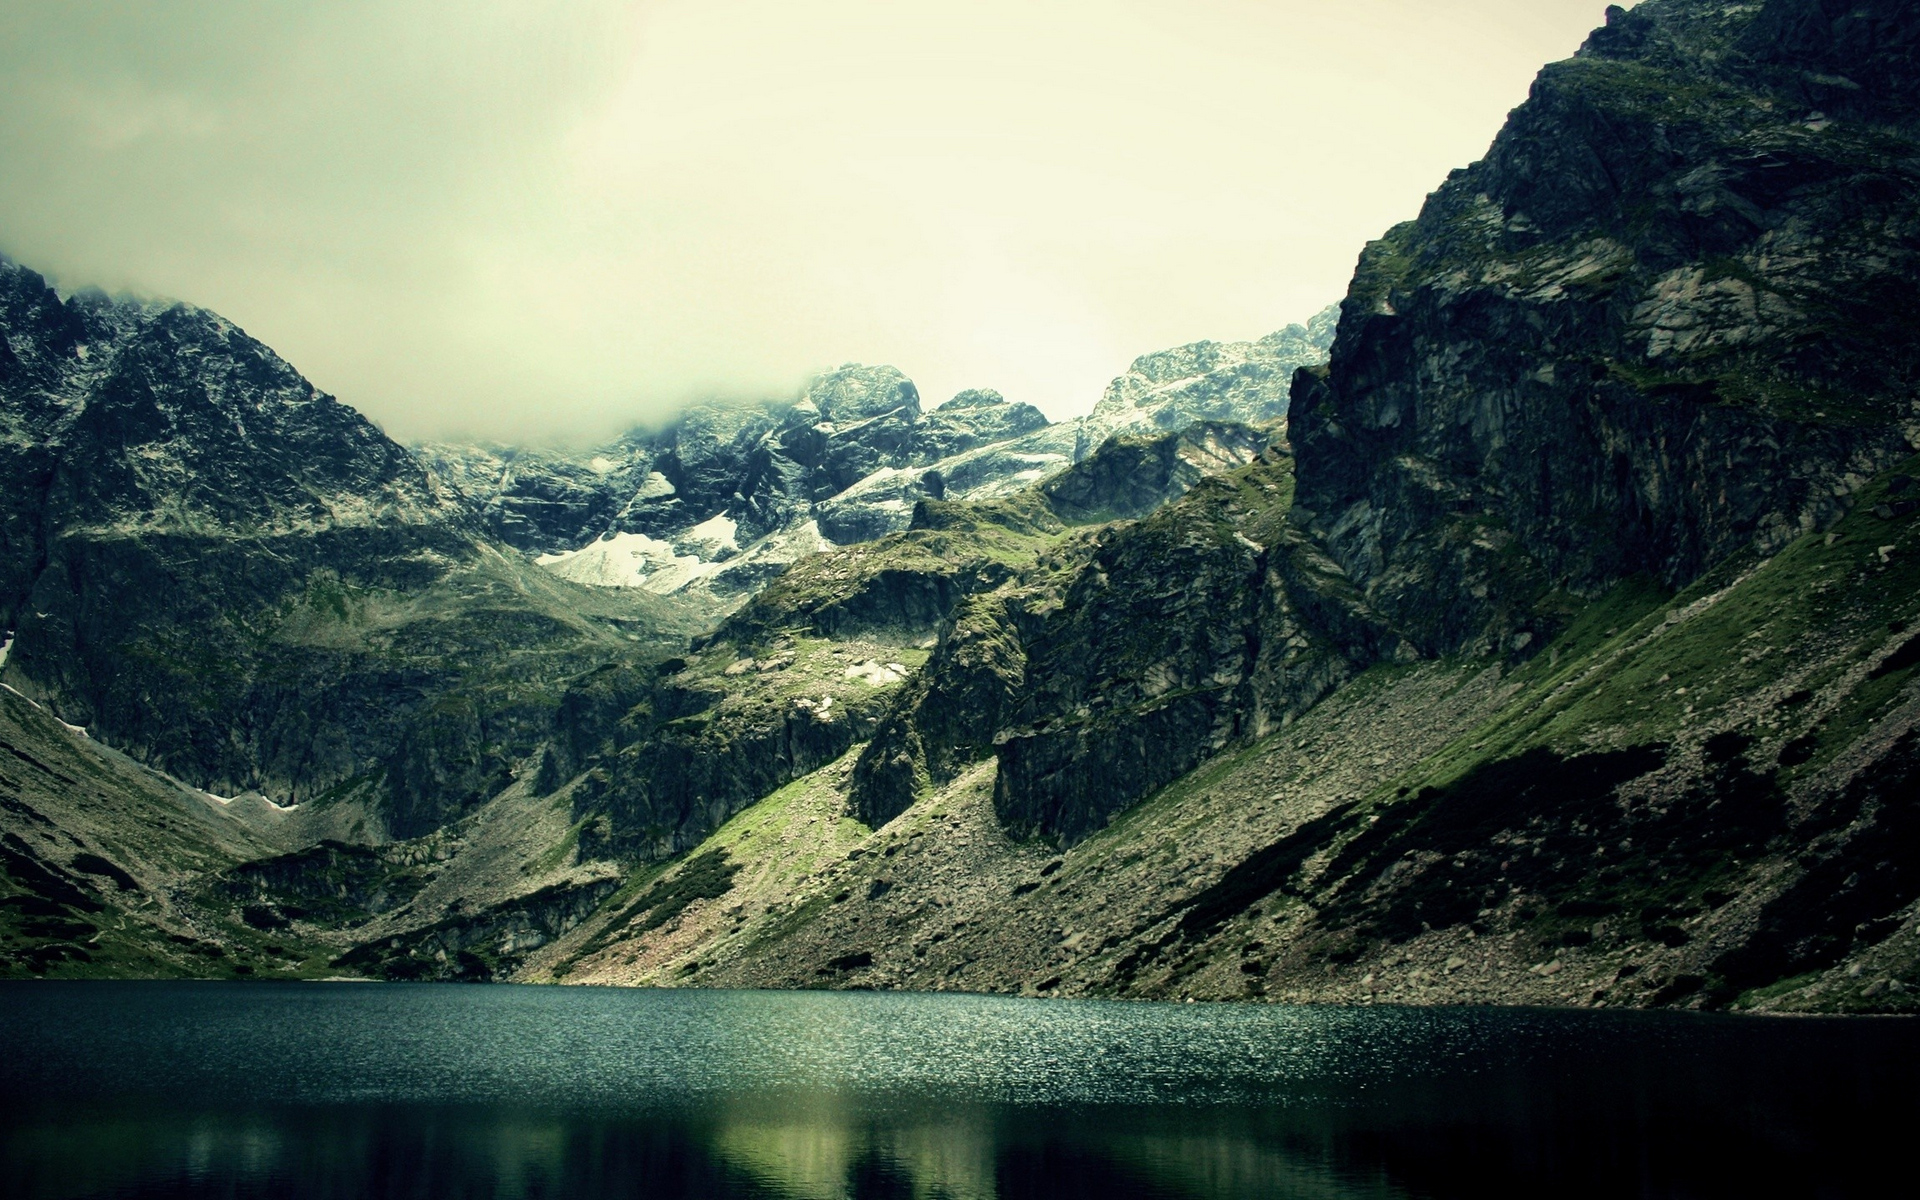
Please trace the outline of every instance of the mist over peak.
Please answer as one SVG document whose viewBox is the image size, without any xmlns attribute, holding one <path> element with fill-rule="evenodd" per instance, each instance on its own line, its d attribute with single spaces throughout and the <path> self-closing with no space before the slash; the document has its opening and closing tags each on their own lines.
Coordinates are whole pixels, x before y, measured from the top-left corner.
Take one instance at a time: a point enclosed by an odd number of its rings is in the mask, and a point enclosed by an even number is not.
<svg viewBox="0 0 1920 1200">
<path fill-rule="evenodd" d="M 821 370 L 846 361 L 896 364 L 931 398 L 988 387 L 1059 420 L 1085 414 L 1139 353 L 1209 339 L 1252 340 L 1312 312 L 1341 291 L 1362 243 L 1413 206 L 1445 169 L 1478 156 L 1543 61 L 1569 54 L 1602 16 L 1591 0 L 1479 0 L 1443 10 L 1398 0 L 1343 4 L 1027 5 L 995 0 L 956 11 L 932 4 L 530 0 L 477 7 L 456 22 L 430 3 L 160 7 L 124 0 L 86 9 L 13 5 L 0 22 L 0 244 L 61 283 L 184 298 L 229 317 L 397 437 L 590 444 L 705 402 L 793 397 Z"/>
</svg>

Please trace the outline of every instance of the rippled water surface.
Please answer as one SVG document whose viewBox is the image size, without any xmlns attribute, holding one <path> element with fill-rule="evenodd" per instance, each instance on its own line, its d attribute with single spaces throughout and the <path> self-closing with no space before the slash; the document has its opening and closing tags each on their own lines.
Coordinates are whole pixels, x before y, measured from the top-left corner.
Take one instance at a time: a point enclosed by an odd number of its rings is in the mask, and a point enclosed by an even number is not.
<svg viewBox="0 0 1920 1200">
<path fill-rule="evenodd" d="M 1871 1195 L 1882 1177 L 1903 1177 L 1920 1104 L 1920 1022 L 1759 1020 L 1660 1014 L 1099 1003 L 940 995 L 651 991 L 438 985 L 0 983 L 0 1193 L 31 1197 L 136 1196 L 1262 1197 Z"/>
</svg>

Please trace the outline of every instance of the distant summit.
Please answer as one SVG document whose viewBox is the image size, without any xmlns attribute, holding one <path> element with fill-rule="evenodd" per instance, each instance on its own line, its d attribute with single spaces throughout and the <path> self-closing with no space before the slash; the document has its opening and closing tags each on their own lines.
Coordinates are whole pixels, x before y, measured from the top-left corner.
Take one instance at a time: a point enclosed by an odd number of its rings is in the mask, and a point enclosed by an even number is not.
<svg viewBox="0 0 1920 1200">
<path fill-rule="evenodd" d="M 1284 420 L 1288 412 L 1292 373 L 1299 368 L 1325 363 L 1332 344 L 1340 310 L 1336 304 L 1315 315 L 1307 325 L 1294 324 L 1252 342 L 1223 343 L 1202 341 L 1136 358 L 1126 373 L 1112 381 L 1090 415 L 1081 422 L 1080 458 L 1113 433 L 1129 430 L 1176 430 L 1198 421 L 1237 421 L 1255 423 Z"/>
<path fill-rule="evenodd" d="M 1249 343 L 1204 342 L 1140 357 L 1087 417 L 1052 425 L 1038 409 L 987 389 L 968 389 L 926 412 L 916 385 L 896 367 L 847 364 L 817 376 L 796 400 L 692 407 L 663 428 L 637 431 L 585 452 L 562 452 L 484 444 L 428 443 L 415 448 L 422 461 L 465 499 L 482 527 L 567 578 L 600 586 L 636 587 L 664 594 L 700 593 L 724 605 L 739 601 L 806 554 L 906 530 L 918 500 L 986 500 L 1016 492 L 1086 457 L 1114 433 L 1174 432 L 1200 421 L 1269 425 L 1285 417 L 1291 371 L 1325 361 L 1338 308 Z"/>
</svg>

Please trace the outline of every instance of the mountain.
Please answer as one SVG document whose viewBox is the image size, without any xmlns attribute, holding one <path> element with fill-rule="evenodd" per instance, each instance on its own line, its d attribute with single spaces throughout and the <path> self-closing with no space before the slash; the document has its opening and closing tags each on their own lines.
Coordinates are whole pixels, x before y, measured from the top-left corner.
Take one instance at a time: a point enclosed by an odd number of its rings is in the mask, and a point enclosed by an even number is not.
<svg viewBox="0 0 1920 1200">
<path fill-rule="evenodd" d="M 1251 343 L 1198 342 L 1137 358 L 1123 375 L 1112 381 L 1091 413 L 1080 421 L 1080 457 L 1116 432 L 1143 429 L 1177 430 L 1200 420 L 1254 422 L 1283 421 L 1289 413 L 1292 375 L 1297 368 L 1324 364 L 1334 339 L 1340 309 L 1335 304 L 1315 315 L 1305 326 L 1294 324 Z"/>
<path fill-rule="evenodd" d="M 844 751 L 922 652 L 903 643 L 898 614 L 880 610 L 833 627 L 833 661 L 861 651 L 809 704 L 794 702 L 805 672 L 732 673 L 716 687 L 674 653 L 710 619 L 715 594 L 737 603 L 802 558 L 837 564 L 821 525 L 851 540 L 905 534 L 919 501 L 944 495 L 1018 491 L 1071 459 L 1071 435 L 990 392 L 969 392 L 923 415 L 912 383 L 892 368 L 847 367 L 823 376 L 794 404 L 701 409 L 583 460 L 507 450 L 409 453 L 226 320 L 190 306 L 81 293 L 63 300 L 32 271 L 4 262 L 6 350 L 0 405 L 7 432 L 4 678 L 24 726 L 6 740 L 24 763 L 109 756 L 130 815 L 159 794 L 204 826 L 209 849 L 154 851 L 126 820 L 94 850 L 84 821 L 32 791 L 13 793 L 5 824 L 18 843 L 9 876 L 31 920 L 12 934 L 26 968 L 165 973 L 246 963 L 286 973 L 332 963 L 367 927 L 409 933 L 426 910 L 472 937 L 497 932 L 527 949 L 591 912 L 636 856 L 645 862 L 699 841 L 737 809 Z M 1221 425 L 1196 438 L 1146 439 L 1122 453 L 1156 463 L 1145 480 L 1120 480 L 1108 455 L 1062 504 L 1075 520 L 1144 510 L 1265 444 L 1252 430 Z M 42 954 L 57 920 L 91 920 L 83 857 L 174 897 L 121 923 L 159 957 Z M 912 639 L 928 637 L 955 596 L 945 549 L 916 561 L 937 602 L 912 611 Z M 445 968 L 457 974 L 510 969 L 498 953 Z M 531 558 L 513 542 L 561 547 L 585 534 L 586 546 Z M 169 947 L 226 947 L 218 962 Z M 171 854 L 180 872 L 148 874 Z M 687 589 L 719 576 L 729 588 Z"/>
<path fill-rule="evenodd" d="M 1292 370 L 1325 362 L 1336 309 L 1251 343 L 1201 342 L 1141 357 L 1111 384 L 1091 414 L 1055 426 L 1033 407 L 978 388 L 923 412 L 917 387 L 895 367 L 849 364 L 815 378 L 796 401 L 694 407 L 662 428 L 636 430 L 608 444 L 577 453 L 442 442 L 416 447 L 419 458 L 465 502 L 480 526 L 508 545 L 535 553 L 549 570 L 583 584 L 642 588 L 660 594 L 695 594 L 722 605 L 737 603 L 799 559 L 826 547 L 863 542 L 906 529 L 918 499 L 985 499 L 1011 494 L 1083 458 L 1114 434 L 1176 431 L 1200 421 L 1263 423 L 1284 418 Z"/>
<path fill-rule="evenodd" d="M 396 838 L 340 840 L 341 814 L 360 811 L 336 795 L 284 810 L 262 801 L 220 801 L 171 785 L 241 833 L 273 843 L 266 853 L 203 866 L 182 894 L 181 919 L 160 932 L 229 948 L 221 966 L 280 973 L 363 972 L 385 978 L 505 979 L 671 867 L 738 813 L 761 811 L 767 796 L 845 757 L 871 736 L 906 679 L 920 667 L 956 604 L 1008 581 L 1023 566 L 1075 559 L 1128 505 L 1145 512 L 1259 456 L 1271 436 L 1243 426 L 1210 425 L 1193 432 L 1113 440 L 1086 463 L 1014 497 L 984 502 L 922 500 L 910 530 L 808 557 L 677 658 L 614 655 L 565 681 L 553 703 L 549 741 L 501 789 L 427 830 Z M 675 904 L 696 903 L 727 879 L 696 871 L 677 885 Z M 1148 494 L 1141 478 L 1113 470 L 1115 461 L 1148 466 L 1160 493 Z M 57 844 L 36 849 L 43 861 L 59 866 L 71 852 Z M 42 967 L 86 974 L 93 964 L 56 960 Z M 38 843 L 58 836 L 50 821 L 24 832 Z M 68 731 L 66 752 L 89 753 L 93 744 Z M 15 960 L 38 962 L 29 944 Z M 23 894 L 54 904 L 30 885 Z"/>
<path fill-rule="evenodd" d="M 1920 583 L 1913 327 L 1916 18 L 1909 5 L 1649 3 L 1614 11 L 1573 61 L 1549 66 L 1483 161 L 1453 175 L 1415 220 L 1367 248 L 1342 311 L 1330 364 L 1293 379 L 1292 450 L 1204 482 L 1155 515 L 1028 566 L 966 599 L 866 745 L 737 817 L 684 859 L 529 962 L 529 976 L 590 981 L 939 988 L 1172 998 L 1443 1001 L 1905 1011 L 1920 1003 L 1920 778 Z M 699 871 L 714 899 L 662 909 Z M 849 805 L 862 826 L 821 824 Z"/>
<path fill-rule="evenodd" d="M 1914 115 L 1909 92 L 1860 83 L 1911 72 L 1911 6 L 1866 3 L 1834 17 L 1818 4 L 1774 2 L 1763 8 L 1655 2 L 1612 13 L 1575 59 L 1545 69 L 1484 160 L 1449 177 L 1417 218 L 1367 247 L 1345 302 L 1329 371 L 1303 381 L 1291 432 L 1301 465 L 1300 515 L 1375 606 L 1428 653 L 1481 652 L 1551 635 L 1565 612 L 1635 574 L 1679 587 L 1733 552 L 1771 553 L 1844 513 L 1867 480 L 1905 454 L 1919 423 L 1920 351 L 1909 316 L 1920 290 L 1920 189 L 1912 155 Z"/>
<path fill-rule="evenodd" d="M 106 534 L 47 518 L 56 488 L 8 491 L 9 563 L 21 633 L 5 675 L 49 710 L 7 700 L 5 960 L 10 973 L 262 973 L 722 986 L 957 988 L 1021 994 L 1311 1002 L 1514 1003 L 1834 1012 L 1920 1010 L 1920 331 L 1910 319 L 1920 237 L 1920 14 L 1894 0 L 1645 0 L 1542 75 L 1489 149 L 1362 255 L 1322 363 L 1329 320 L 1240 346 L 1200 343 L 1138 360 L 1085 420 L 1044 426 L 984 393 L 923 413 L 911 382 L 892 368 L 842 367 L 789 403 L 704 409 L 585 457 L 434 448 L 411 473 L 382 441 L 329 475 L 275 467 L 198 497 L 187 472 L 150 469 L 228 426 L 224 415 L 175 423 L 186 445 L 58 432 L 94 369 L 60 338 L 88 308 L 11 277 L 6 403 L 22 465 L 135 460 L 155 483 L 117 519 L 113 555 L 160 566 L 53 587 Z M 50 718 L 83 718 L 116 747 L 206 787 L 202 756 L 247 755 L 258 704 L 204 705 L 195 690 L 256 696 L 269 680 L 329 724 L 289 746 L 375 746 L 339 712 L 399 712 L 402 746 L 364 759 L 362 782 L 284 806 L 183 792 Z M 210 562 L 223 571 L 204 616 L 144 630 L 113 661 L 51 636 L 92 604 L 171 614 Z M 123 948 L 86 960 L 116 914 L 156 887 L 172 897 Z M 168 804 L 215 824 L 166 844 L 106 823 L 109 810 L 176 820 Z M 165 719 L 226 738 L 163 756 L 145 730 Z M 336 592 L 299 564 L 372 538 Z M 274 393 L 263 402 L 246 429 L 293 430 L 298 384 Z M 237 647 L 155 676 L 148 645 Z M 221 412 L 213 384 L 181 385 L 178 411 Z M 50 769 L 100 799 L 67 809 Z"/>
<path fill-rule="evenodd" d="M 323 796 L 354 800 L 339 810 L 339 836 L 374 838 L 425 831 L 498 789 L 547 736 L 553 682 L 692 624 L 660 599 L 572 587 L 485 540 L 454 492 L 357 413 L 314 388 L 267 348 L 218 316 L 186 305 L 117 300 L 89 292 L 61 300 L 36 273 L 0 262 L 6 356 L 0 360 L 0 506 L 5 540 L 0 615 L 11 637 L 4 682 L 138 760 L 221 796 L 257 791 L 291 806 Z"/>
</svg>

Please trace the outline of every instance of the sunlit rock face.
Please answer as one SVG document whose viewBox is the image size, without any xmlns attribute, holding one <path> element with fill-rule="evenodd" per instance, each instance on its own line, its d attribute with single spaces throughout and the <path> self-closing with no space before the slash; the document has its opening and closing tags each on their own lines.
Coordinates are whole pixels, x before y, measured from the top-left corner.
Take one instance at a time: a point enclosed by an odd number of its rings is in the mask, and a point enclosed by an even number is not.
<svg viewBox="0 0 1920 1200">
<path fill-rule="evenodd" d="M 1007 402 L 996 390 L 970 389 L 958 394 L 925 416 L 916 428 L 913 455 L 916 465 L 930 465 L 988 444 L 1004 442 L 1047 427 L 1049 422 L 1038 409 L 1028 404 Z"/>
<path fill-rule="evenodd" d="M 1920 177 L 1914 166 L 1920 135 L 1911 81 L 1920 10 L 1887 0 L 1838 8 L 1805 0 L 1748 5 L 1652 0 L 1628 12 L 1616 8 L 1575 59 L 1546 67 L 1483 161 L 1453 173 L 1417 218 L 1368 246 L 1345 301 L 1329 371 L 1300 373 L 1289 427 L 1299 466 L 1299 521 L 1319 535 L 1372 604 L 1430 653 L 1542 643 L 1568 605 L 1635 573 L 1682 585 L 1715 560 L 1747 547 L 1766 553 L 1839 517 L 1860 485 L 1920 437 Z"/>
<path fill-rule="evenodd" d="M 1317 314 L 1306 326 L 1295 324 L 1253 342 L 1225 343 L 1202 341 L 1137 358 L 1126 373 L 1112 381 L 1090 415 L 1080 422 L 1082 457 L 1115 432 L 1181 429 L 1197 421 L 1234 421 L 1255 424 L 1283 419 L 1287 415 L 1292 374 L 1297 368 L 1324 364 L 1333 339 L 1339 309 L 1335 305 Z"/>
</svg>

